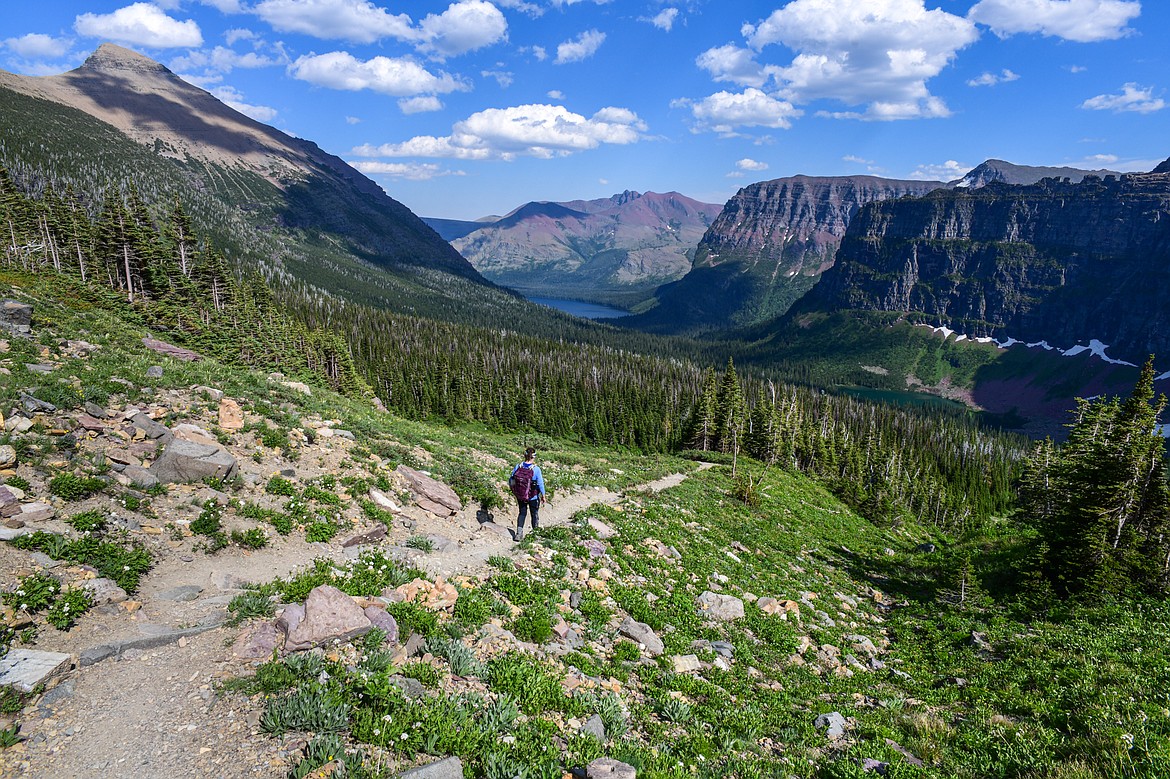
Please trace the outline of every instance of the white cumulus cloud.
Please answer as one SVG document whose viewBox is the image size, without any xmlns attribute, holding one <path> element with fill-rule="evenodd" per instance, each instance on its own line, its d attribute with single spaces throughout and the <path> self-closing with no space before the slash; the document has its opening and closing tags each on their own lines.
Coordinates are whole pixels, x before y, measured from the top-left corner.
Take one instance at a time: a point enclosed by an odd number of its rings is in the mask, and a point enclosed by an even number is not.
<svg viewBox="0 0 1170 779">
<path fill-rule="evenodd" d="M 477 112 L 455 124 L 447 137 L 418 136 L 401 143 L 359 146 L 353 150 L 353 155 L 365 157 L 436 157 L 479 160 L 490 159 L 512 160 L 519 156 L 548 158 L 596 148 L 603 144 L 625 145 L 639 141 L 647 129 L 644 122 L 628 108 L 604 107 L 588 118 L 556 105 L 531 104 Z"/>
<path fill-rule="evenodd" d="M 210 50 L 196 50 L 170 61 L 171 70 L 184 71 L 196 68 L 204 68 L 212 72 L 229 73 L 236 68 L 251 69 L 273 66 L 283 64 L 285 60 L 281 57 L 264 55 L 257 52 L 240 53 L 226 47 L 217 46 Z"/>
<path fill-rule="evenodd" d="M 275 29 L 284 32 L 295 32 L 326 39 L 339 39 L 361 43 L 371 43 L 387 37 L 410 41 L 416 37 L 411 18 L 405 14 L 394 15 L 366 0 L 263 0 L 253 8 L 255 13 Z"/>
<path fill-rule="evenodd" d="M 261 123 L 269 123 L 275 119 L 278 114 L 276 109 L 266 106 L 250 104 L 244 101 L 244 97 L 238 90 L 229 86 L 223 86 L 209 90 L 213 95 L 232 108 Z"/>
<path fill-rule="evenodd" d="M 324 39 L 338 39 L 358 43 L 372 43 L 387 37 L 412 44 L 421 51 L 439 59 L 466 53 L 505 40 L 507 31 L 507 22 L 501 11 L 492 3 L 485 0 L 456 0 L 441 14 L 429 14 L 416 24 L 408 14 L 394 14 L 368 0 L 262 0 L 253 11 L 277 30 L 301 33 Z"/>
<path fill-rule="evenodd" d="M 736 161 L 736 168 L 742 171 L 760 171 L 767 170 L 769 166 L 767 163 L 747 158 Z"/>
<path fill-rule="evenodd" d="M 130 45 L 151 48 L 191 48 L 201 46 L 203 41 L 199 25 L 193 20 L 179 21 L 169 16 L 156 6 L 149 3 L 139 2 L 119 9 L 109 14 L 84 13 L 75 18 L 74 29 L 79 35 L 109 40 Z"/>
<path fill-rule="evenodd" d="M 818 99 L 836 100 L 851 106 L 864 106 L 866 110 L 835 113 L 830 116 L 883 120 L 946 116 L 950 113 L 943 101 L 930 93 L 925 83 L 939 74 L 963 48 L 976 41 L 980 33 L 971 21 L 939 9 L 927 10 L 922 0 L 794 0 L 756 25 L 745 25 L 742 31 L 749 46 L 758 52 L 775 43 L 797 52 L 796 57 L 774 73 L 779 95 L 800 105 Z"/>
<path fill-rule="evenodd" d="M 400 98 L 397 102 L 400 110 L 405 114 L 410 114 L 439 111 L 444 107 L 442 101 L 437 97 L 433 95 L 425 95 L 407 98 Z"/>
<path fill-rule="evenodd" d="M 1109 95 L 1103 94 L 1085 100 L 1079 107 L 1090 110 L 1109 110 L 1116 113 L 1125 112 L 1150 113 L 1161 110 L 1166 106 L 1164 99 L 1153 95 L 1153 88 L 1141 88 L 1135 83 L 1131 82 L 1123 85 L 1121 93 Z"/>
<path fill-rule="evenodd" d="M 19 56 L 29 59 L 43 59 L 63 57 L 72 47 L 72 40 L 67 38 L 55 38 L 46 34 L 30 33 L 18 38 L 14 37 L 3 40 L 5 47 Z"/>
<path fill-rule="evenodd" d="M 1020 76 L 1009 69 L 1004 69 L 998 74 L 992 73 L 988 71 L 983 73 L 979 76 L 966 82 L 968 86 L 974 87 L 983 86 L 993 86 L 1000 83 L 1005 83 L 1019 80 Z"/>
<path fill-rule="evenodd" d="M 507 22 L 502 12 L 491 3 L 484 0 L 464 0 L 452 4 L 440 15 L 429 15 L 419 23 L 420 49 L 440 57 L 455 56 L 491 45 L 505 39 L 507 32 Z"/>
<path fill-rule="evenodd" d="M 344 51 L 302 56 L 290 66 L 290 72 L 295 78 L 329 88 L 352 91 L 369 90 L 393 96 L 409 96 L 423 94 L 447 93 L 468 89 L 462 81 L 444 72 L 432 73 L 410 57 L 394 58 L 378 56 L 366 61 L 358 59 Z"/>
<path fill-rule="evenodd" d="M 1128 35 L 1131 31 L 1126 25 L 1142 11 L 1139 0 L 981 0 L 972 7 L 968 14 L 969 19 L 989 27 L 997 36 L 1004 37 L 1019 33 L 1035 33 L 1077 42 L 1090 42 L 1115 39 Z"/>
<path fill-rule="evenodd" d="M 641 19 L 648 22 L 657 28 L 669 32 L 672 28 L 680 12 L 678 8 L 669 7 L 663 10 L 653 17 L 648 17 Z"/>
<path fill-rule="evenodd" d="M 689 106 L 696 121 L 695 131 L 711 130 L 724 135 L 733 134 L 737 127 L 748 127 L 789 128 L 793 119 L 802 115 L 803 111 L 787 101 L 778 99 L 750 86 L 741 93 L 721 91 L 696 102 L 688 101 L 676 101 L 676 105 Z"/>
<path fill-rule="evenodd" d="M 394 163 L 363 161 L 349 163 L 359 171 L 368 175 L 381 175 L 418 181 L 447 176 L 461 176 L 465 175 L 464 171 L 445 169 L 435 163 Z"/>
<path fill-rule="evenodd" d="M 710 73 L 715 82 L 730 82 L 742 86 L 762 87 L 772 78 L 780 72 L 780 68 L 773 66 L 765 66 L 756 61 L 756 54 L 751 50 L 731 43 L 702 52 L 696 59 L 696 65 Z"/>
<path fill-rule="evenodd" d="M 577 38 L 558 44 L 555 64 L 563 64 L 581 61 L 590 57 L 598 50 L 606 38 L 606 34 L 595 29 L 591 29 L 580 34 Z"/>
</svg>

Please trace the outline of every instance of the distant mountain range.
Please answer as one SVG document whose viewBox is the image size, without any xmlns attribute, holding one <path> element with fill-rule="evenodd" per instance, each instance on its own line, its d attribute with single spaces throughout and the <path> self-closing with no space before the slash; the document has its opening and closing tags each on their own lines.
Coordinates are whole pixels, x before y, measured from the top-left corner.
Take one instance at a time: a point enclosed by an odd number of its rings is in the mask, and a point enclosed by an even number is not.
<svg viewBox="0 0 1170 779">
<path fill-rule="evenodd" d="M 527 294 L 627 303 L 647 297 L 658 285 L 683 277 L 691 268 L 696 244 L 720 211 L 720 206 L 700 202 L 675 192 L 663 193 L 626 191 L 608 198 L 562 202 L 529 202 L 495 221 L 462 222 L 436 219 L 426 220 L 489 280 Z"/>
<path fill-rule="evenodd" d="M 451 276 L 480 287 L 487 281 L 427 225 L 367 177 L 310 141 L 297 139 L 239 113 L 204 90 L 187 83 L 159 63 L 123 47 L 104 43 L 77 69 L 57 76 L 27 77 L 0 71 L 0 131 L 5 141 L 0 160 L 18 180 L 47 182 L 60 190 L 69 185 L 90 199 L 109 187 L 148 189 L 154 202 L 185 201 L 200 233 L 211 238 L 238 267 L 258 270 L 279 284 L 315 287 L 325 293 L 402 308 L 417 304 L 415 299 L 449 287 L 451 283 L 429 275 Z"/>
</svg>

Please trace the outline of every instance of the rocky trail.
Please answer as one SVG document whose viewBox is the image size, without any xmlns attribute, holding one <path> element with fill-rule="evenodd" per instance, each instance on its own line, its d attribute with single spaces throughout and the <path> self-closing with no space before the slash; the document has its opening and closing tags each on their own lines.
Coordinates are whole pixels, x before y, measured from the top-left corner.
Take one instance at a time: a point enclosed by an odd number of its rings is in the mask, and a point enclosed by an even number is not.
<svg viewBox="0 0 1170 779">
<path fill-rule="evenodd" d="M 50 779 L 91 777 L 149 779 L 183 776 L 230 777 L 282 776 L 297 761 L 305 741 L 293 734 L 277 739 L 260 731 L 261 700 L 219 691 L 221 682 L 247 673 L 260 661 L 237 657 L 232 646 L 244 628 L 224 626 L 227 605 L 245 584 L 289 575 L 319 557 L 330 556 L 340 565 L 354 553 L 338 544 L 313 544 L 292 540 L 252 552 L 165 555 L 145 579 L 128 615 L 126 603 L 99 607 L 70 632 L 50 631 L 36 647 L 70 655 L 77 666 L 39 696 L 21 717 L 23 743 L 0 752 L 0 775 Z M 485 575 L 491 556 L 527 554 L 513 541 L 514 519 L 511 507 L 488 516 L 471 506 L 442 519 L 410 507 L 402 509 L 403 527 L 390 528 L 384 545 L 424 526 L 438 542 L 430 554 L 395 546 L 412 553 L 409 562 L 435 578 Z M 562 495 L 541 509 L 541 527 L 565 524 L 578 512 L 596 504 L 616 505 L 624 495 L 595 487 Z M 673 474 L 635 488 L 661 491 L 684 481 L 686 474 Z M 10 558 L 23 553 L 0 544 L 0 553 Z M 18 561 L 0 559 L 6 569 L 19 566 Z"/>
</svg>

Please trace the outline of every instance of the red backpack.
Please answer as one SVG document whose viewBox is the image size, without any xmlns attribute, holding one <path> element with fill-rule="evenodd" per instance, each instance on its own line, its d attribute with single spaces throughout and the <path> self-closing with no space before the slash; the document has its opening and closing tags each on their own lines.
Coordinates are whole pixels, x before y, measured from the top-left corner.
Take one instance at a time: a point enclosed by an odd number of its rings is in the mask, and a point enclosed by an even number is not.
<svg viewBox="0 0 1170 779">
<path fill-rule="evenodd" d="M 523 463 L 516 468 L 509 481 L 509 485 L 514 495 L 521 501 L 529 501 L 533 497 L 532 493 L 535 487 L 534 482 L 534 466 L 528 463 Z"/>
</svg>

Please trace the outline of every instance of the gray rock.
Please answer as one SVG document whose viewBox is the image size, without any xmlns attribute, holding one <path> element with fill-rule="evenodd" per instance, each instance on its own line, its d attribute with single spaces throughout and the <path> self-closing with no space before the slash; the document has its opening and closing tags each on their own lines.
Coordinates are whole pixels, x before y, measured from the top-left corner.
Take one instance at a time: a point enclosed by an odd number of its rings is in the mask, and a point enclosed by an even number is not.
<svg viewBox="0 0 1170 779">
<path fill-rule="evenodd" d="M 296 630 L 305 615 L 305 610 L 303 605 L 294 603 L 286 606 L 276 620 L 276 624 L 286 635 Z"/>
<path fill-rule="evenodd" d="M 172 432 L 165 426 L 157 422 L 144 412 L 140 411 L 129 417 L 129 421 L 137 427 L 144 431 L 146 438 L 153 440 L 162 439 L 163 443 L 169 443 L 174 437 Z"/>
<path fill-rule="evenodd" d="M 0 541 L 10 541 L 33 532 L 31 528 L 25 527 L 13 528 L 5 526 L 0 526 Z"/>
<path fill-rule="evenodd" d="M 75 692 L 75 683 L 73 679 L 68 679 L 58 684 L 44 694 L 39 701 L 37 705 L 39 709 L 50 709 L 73 696 Z"/>
<path fill-rule="evenodd" d="M 601 540 L 606 540 L 618 535 L 617 531 L 607 524 L 598 519 L 590 517 L 587 521 L 588 525 L 597 535 Z"/>
<path fill-rule="evenodd" d="M 163 354 L 182 361 L 197 361 L 203 358 L 199 354 L 190 350 L 180 347 L 149 337 L 143 337 L 142 342 L 147 348 L 158 353 Z M 161 372 L 161 366 L 153 366 L 158 367 Z M 148 369 L 148 377 L 150 374 L 150 369 Z"/>
<path fill-rule="evenodd" d="M 17 453 L 14 447 L 7 445 L 2 445 L 0 448 L 0 468 L 9 468 L 16 464 L 17 460 Z"/>
<path fill-rule="evenodd" d="M 27 522 L 45 521 L 54 517 L 56 512 L 52 506 L 43 502 L 35 502 L 24 504 L 21 508 L 21 512 L 14 517 Z"/>
<path fill-rule="evenodd" d="M 978 631 L 971 633 L 970 644 L 981 654 L 988 655 L 993 652 L 993 646 L 988 640 L 986 634 Z"/>
<path fill-rule="evenodd" d="M 155 365 L 147 368 L 145 375 L 148 378 L 162 378 L 164 374 L 164 370 L 162 366 Z"/>
<path fill-rule="evenodd" d="M 672 668 L 675 673 L 690 673 L 702 670 L 702 664 L 696 655 L 691 654 L 689 655 L 677 655 L 672 658 Z"/>
<path fill-rule="evenodd" d="M 619 628 L 619 633 L 641 645 L 653 656 L 660 656 L 664 651 L 664 646 L 661 640 L 647 624 L 635 621 L 632 617 L 626 617 Z"/>
<path fill-rule="evenodd" d="M 841 738 L 844 734 L 847 723 L 845 718 L 838 711 L 820 715 L 814 720 L 814 725 L 818 730 L 825 729 L 827 738 L 835 740 Z"/>
<path fill-rule="evenodd" d="M 9 686 L 23 692 L 30 692 L 53 677 L 69 670 L 73 661 L 69 654 L 19 648 L 11 648 L 0 660 L 0 687 Z"/>
<path fill-rule="evenodd" d="M 338 589 L 328 585 L 320 585 L 310 592 L 304 604 L 304 617 L 288 632 L 285 651 L 298 651 L 308 649 L 334 640 L 348 641 L 366 633 L 374 626 L 351 597 Z"/>
<path fill-rule="evenodd" d="M 365 608 L 363 613 L 370 621 L 373 627 L 383 631 L 386 635 L 384 642 L 385 645 L 394 645 L 398 643 L 399 631 L 395 618 L 383 609 L 375 606 L 370 606 Z"/>
<path fill-rule="evenodd" d="M 428 539 L 432 544 L 433 548 L 432 553 L 437 554 L 450 554 L 458 551 L 460 547 L 458 543 L 442 535 L 436 534 L 426 534 L 424 537 Z"/>
<path fill-rule="evenodd" d="M 108 413 L 103 407 L 92 402 L 84 402 L 83 408 L 88 415 L 98 420 L 102 420 L 108 418 Z"/>
<path fill-rule="evenodd" d="M 586 779 L 636 779 L 636 769 L 630 765 L 611 758 L 603 757 L 595 760 L 586 766 Z"/>
<path fill-rule="evenodd" d="M 376 544 L 386 538 L 387 534 L 387 530 L 385 526 L 381 524 L 377 524 L 350 537 L 342 543 L 342 547 L 347 549 L 351 547 Z"/>
<path fill-rule="evenodd" d="M 424 637 L 417 633 L 412 633 L 403 648 L 403 651 L 407 657 L 411 657 L 423 651 L 427 645 Z"/>
<path fill-rule="evenodd" d="M 449 757 L 442 760 L 412 769 L 400 774 L 399 779 L 463 779 L 463 767 L 459 757 Z"/>
<path fill-rule="evenodd" d="M 90 580 L 86 580 L 81 583 L 81 588 L 88 592 L 95 605 L 100 605 L 120 603 L 128 600 L 128 594 L 112 580 L 107 578 L 98 578 Z"/>
<path fill-rule="evenodd" d="M 221 390 L 207 386 L 201 385 L 193 387 L 193 391 L 202 393 L 215 402 L 222 400 L 224 396 L 224 392 Z"/>
<path fill-rule="evenodd" d="M 33 312 L 33 306 L 10 299 L 5 299 L 0 302 L 0 327 L 15 334 L 27 334 L 31 332 L 31 319 Z"/>
<path fill-rule="evenodd" d="M 124 476 L 129 480 L 131 486 L 141 489 L 149 489 L 159 484 L 160 482 L 158 477 L 147 469 L 140 466 L 131 464 L 123 467 L 121 473 Z"/>
<path fill-rule="evenodd" d="M 368 492 L 368 497 L 379 508 L 383 510 L 395 513 L 400 513 L 403 509 L 397 503 L 384 493 L 376 488 L 370 488 Z"/>
<path fill-rule="evenodd" d="M 461 511 L 463 507 L 459 498 L 450 487 L 423 473 L 406 465 L 399 465 L 396 470 L 407 482 L 416 499 L 416 503 L 423 509 L 439 515 L 444 516 Z"/>
<path fill-rule="evenodd" d="M 743 618 L 745 613 L 743 601 L 734 596 L 706 591 L 695 600 L 700 614 L 715 619 L 723 621 L 730 621 Z"/>
<path fill-rule="evenodd" d="M 28 431 L 33 425 L 32 421 L 28 418 L 23 416 L 10 416 L 4 423 L 4 428 L 6 432 L 21 434 Z"/>
<path fill-rule="evenodd" d="M 79 666 L 84 668 L 98 663 L 115 655 L 116 651 L 114 647 L 109 645 L 102 645 L 84 650 L 80 653 L 79 662 Z"/>
<path fill-rule="evenodd" d="M 390 683 L 399 688 L 409 698 L 419 698 L 426 697 L 427 692 L 425 686 L 419 681 L 413 678 L 397 675 L 393 675 L 388 678 Z"/>
<path fill-rule="evenodd" d="M 886 776 L 888 772 L 889 764 L 879 760 L 871 758 L 864 758 L 861 763 L 862 770 L 867 773 L 875 773 L 882 776 Z"/>
<path fill-rule="evenodd" d="M 25 363 L 23 367 L 30 372 L 40 374 L 50 374 L 54 369 L 54 365 L 49 364 Z"/>
<path fill-rule="evenodd" d="M 606 736 L 604 724 L 600 716 L 595 714 L 588 719 L 581 727 L 581 733 L 592 735 L 599 741 L 604 743 Z"/>
<path fill-rule="evenodd" d="M 50 403 L 43 401 L 22 390 L 19 394 L 22 405 L 26 411 L 33 412 L 42 412 L 49 413 L 57 411 L 57 407 Z"/>
<path fill-rule="evenodd" d="M 582 599 L 582 593 L 578 591 L 575 591 L 570 594 L 569 603 L 570 608 L 574 609 L 578 608 Z"/>
<path fill-rule="evenodd" d="M 149 469 L 162 483 L 193 482 L 203 481 L 208 478 L 229 479 L 237 472 L 237 460 L 222 447 L 197 443 L 176 439 L 169 444 L 161 457 Z"/>
<path fill-rule="evenodd" d="M 873 657 L 879 654 L 879 650 L 867 636 L 856 635 L 848 635 L 844 638 L 848 641 L 851 642 L 855 649 L 863 653 L 869 657 Z"/>
<path fill-rule="evenodd" d="M 175 602 L 187 602 L 196 600 L 204 588 L 198 585 L 183 585 L 170 588 L 157 593 L 156 598 L 163 600 Z"/>
</svg>

